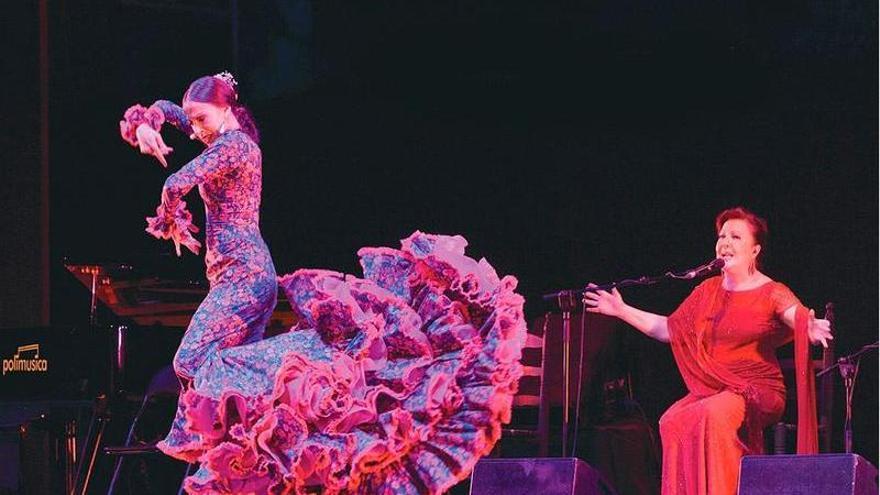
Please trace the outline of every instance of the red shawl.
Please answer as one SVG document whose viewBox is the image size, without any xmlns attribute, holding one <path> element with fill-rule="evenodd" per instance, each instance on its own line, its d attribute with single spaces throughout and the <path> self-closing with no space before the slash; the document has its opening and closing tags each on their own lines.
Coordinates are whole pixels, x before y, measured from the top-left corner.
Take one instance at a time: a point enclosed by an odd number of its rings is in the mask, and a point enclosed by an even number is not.
<svg viewBox="0 0 880 495">
<path fill-rule="evenodd" d="M 728 389 L 743 396 L 746 402 L 746 416 L 741 433 L 744 442 L 753 453 L 763 452 L 762 424 L 760 411 L 766 410 L 766 394 L 761 391 L 758 384 L 768 387 L 766 368 L 749 375 L 735 373 L 719 362 L 707 351 L 703 338 L 714 322 L 706 316 L 714 314 L 718 309 L 720 297 L 720 279 L 710 279 L 697 288 L 668 319 L 671 347 L 680 371 L 689 391 L 698 396 L 708 396 Z M 815 453 L 818 449 L 815 392 L 815 379 L 810 354 L 808 333 L 809 311 L 798 303 L 795 320 L 794 337 L 798 409 L 797 450 L 799 454 Z M 768 386 L 781 394 L 784 387 L 780 381 L 777 387 Z"/>
</svg>

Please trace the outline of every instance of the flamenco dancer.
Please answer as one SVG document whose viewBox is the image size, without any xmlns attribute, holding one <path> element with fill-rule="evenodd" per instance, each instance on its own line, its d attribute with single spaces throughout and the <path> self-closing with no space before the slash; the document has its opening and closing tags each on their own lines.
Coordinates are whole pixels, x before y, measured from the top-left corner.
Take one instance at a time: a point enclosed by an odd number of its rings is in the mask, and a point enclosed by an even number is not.
<svg viewBox="0 0 880 495">
<path fill-rule="evenodd" d="M 788 287 L 760 271 L 761 256 L 766 246 L 767 222 L 743 207 L 721 211 L 716 218 L 717 241 L 714 254 L 725 261 L 721 276 L 709 278 L 696 287 L 675 312 L 667 317 L 638 309 L 626 304 L 617 290 L 588 292 L 584 300 L 590 311 L 620 318 L 652 338 L 671 344 L 673 354 L 688 391 L 686 396 L 672 405 L 659 420 L 663 451 L 661 488 L 664 495 L 736 494 L 741 456 L 763 452 L 763 429 L 779 420 L 784 410 L 785 392 L 782 373 L 775 355 L 776 348 L 794 339 L 798 398 L 798 453 L 816 453 L 817 447 L 815 392 L 809 354 L 809 342 L 825 346 L 832 337 L 828 320 L 816 318 L 813 311 L 804 307 Z"/>
<path fill-rule="evenodd" d="M 414 233 L 397 248 L 362 248 L 358 253 L 365 277 L 361 278 L 327 270 L 306 269 L 278 278 L 258 225 L 262 176 L 258 131 L 248 110 L 239 102 L 235 79 L 228 72 L 196 79 L 183 95 L 182 107 L 161 99 L 147 108 L 136 105 L 127 110 L 119 128 L 125 140 L 167 167 L 166 157 L 171 151 L 159 133 L 166 122 L 206 145 L 205 151 L 166 179 L 156 217 L 147 218 L 147 233 L 197 254 L 201 246 L 183 197 L 196 185 L 206 208 L 206 273 L 211 287 L 185 332 L 172 364 L 183 386 L 171 432 L 157 446 L 165 454 L 200 466 L 185 482 L 187 493 L 328 494 L 341 493 L 438 494 L 467 477 L 478 459 L 490 451 L 499 437 L 501 424 L 509 421 L 512 398 L 522 371 L 519 362 L 526 326 L 514 276 L 499 277 L 488 262 L 466 257 L 464 237 Z M 298 323 L 284 334 L 263 340 L 264 328 L 275 306 L 279 282 L 290 302 Z"/>
</svg>

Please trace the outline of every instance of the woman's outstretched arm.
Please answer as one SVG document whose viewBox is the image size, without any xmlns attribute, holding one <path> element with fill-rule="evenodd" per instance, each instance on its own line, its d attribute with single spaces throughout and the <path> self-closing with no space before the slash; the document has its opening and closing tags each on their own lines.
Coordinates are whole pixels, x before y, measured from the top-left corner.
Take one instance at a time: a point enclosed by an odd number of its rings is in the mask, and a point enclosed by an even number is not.
<svg viewBox="0 0 880 495">
<path fill-rule="evenodd" d="M 669 342 L 669 334 L 666 316 L 645 311 L 626 304 L 617 289 L 613 288 L 611 292 L 600 290 L 587 292 L 584 296 L 584 301 L 588 307 L 586 311 L 619 318 L 648 336 L 662 342 Z"/>
</svg>

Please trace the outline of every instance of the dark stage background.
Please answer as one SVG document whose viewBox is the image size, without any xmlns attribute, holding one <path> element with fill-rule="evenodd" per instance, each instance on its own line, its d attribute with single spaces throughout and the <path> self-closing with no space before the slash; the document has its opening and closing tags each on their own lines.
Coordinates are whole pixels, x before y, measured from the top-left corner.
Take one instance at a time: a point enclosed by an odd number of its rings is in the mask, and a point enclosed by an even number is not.
<svg viewBox="0 0 880 495">
<path fill-rule="evenodd" d="M 198 76 L 233 69 L 261 128 L 264 155 L 263 230 L 280 274 L 305 266 L 359 273 L 355 251 L 365 245 L 392 245 L 415 230 L 464 234 L 475 257 L 485 256 L 502 273 L 518 276 L 530 320 L 546 310 L 539 296 L 554 289 L 691 267 L 713 257 L 715 213 L 732 205 L 745 205 L 768 218 L 772 235 L 766 248 L 766 273 L 784 282 L 819 313 L 827 300 L 837 305 L 837 354 L 847 354 L 878 338 L 878 197 L 877 2 L 645 1 L 544 2 L 504 1 L 241 1 L 233 17 L 225 1 L 82 1 L 49 1 L 52 324 L 82 324 L 88 299 L 61 266 L 62 259 L 146 263 L 164 253 L 164 266 L 180 277 L 202 278 L 202 261 L 190 255 L 172 261 L 173 247 L 145 235 L 143 218 L 154 210 L 167 171 L 120 140 L 116 124 L 129 104 L 164 98 L 179 101 L 188 83 Z M 19 33 L 22 49 L 6 48 L 7 126 L 19 127 L 8 141 L 18 143 L 16 160 L 34 160 L 37 65 L 37 6 L 21 3 L 7 33 Z M 627 329 L 626 352 L 636 364 L 636 397 L 654 421 L 684 390 L 668 348 Z M 877 464 L 877 353 L 865 357 L 855 396 L 856 450 Z M 695 284 L 678 282 L 624 291 L 629 302 L 656 312 L 670 312 Z M 172 167 L 176 169 L 199 151 L 194 144 L 168 130 Z M 8 182 L 1 187 L 16 217 L 34 215 L 32 206 L 14 210 L 21 190 Z M 14 293 L 17 282 L 7 277 L 5 291 Z"/>
</svg>

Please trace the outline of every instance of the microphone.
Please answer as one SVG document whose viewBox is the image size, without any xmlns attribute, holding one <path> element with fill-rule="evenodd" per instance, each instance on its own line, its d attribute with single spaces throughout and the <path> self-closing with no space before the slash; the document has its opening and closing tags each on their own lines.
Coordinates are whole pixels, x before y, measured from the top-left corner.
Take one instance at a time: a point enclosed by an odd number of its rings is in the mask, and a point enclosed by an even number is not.
<svg viewBox="0 0 880 495">
<path fill-rule="evenodd" d="M 693 279 L 707 274 L 717 269 L 721 268 L 725 265 L 725 261 L 721 258 L 717 258 L 708 263 L 699 266 L 683 273 L 679 278 L 686 279 Z"/>
</svg>

